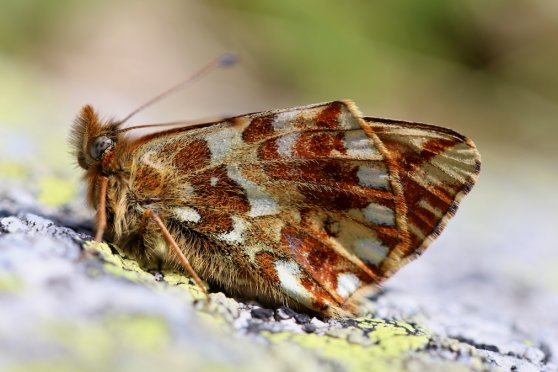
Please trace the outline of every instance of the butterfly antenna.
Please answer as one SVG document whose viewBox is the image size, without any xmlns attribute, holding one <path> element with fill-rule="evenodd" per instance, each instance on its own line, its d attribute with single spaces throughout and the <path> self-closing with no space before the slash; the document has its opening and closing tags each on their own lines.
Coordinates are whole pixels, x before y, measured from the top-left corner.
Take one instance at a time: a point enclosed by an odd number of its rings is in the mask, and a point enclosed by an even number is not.
<svg viewBox="0 0 558 372">
<path fill-rule="evenodd" d="M 234 65 L 239 60 L 236 54 L 232 52 L 228 52 L 223 54 L 207 63 L 202 68 L 185 80 L 169 88 L 141 105 L 129 114 L 122 120 L 119 123 L 120 125 L 126 122 L 135 115 L 141 111 L 177 91 L 191 84 L 212 71 L 218 68 L 225 68 Z"/>
</svg>

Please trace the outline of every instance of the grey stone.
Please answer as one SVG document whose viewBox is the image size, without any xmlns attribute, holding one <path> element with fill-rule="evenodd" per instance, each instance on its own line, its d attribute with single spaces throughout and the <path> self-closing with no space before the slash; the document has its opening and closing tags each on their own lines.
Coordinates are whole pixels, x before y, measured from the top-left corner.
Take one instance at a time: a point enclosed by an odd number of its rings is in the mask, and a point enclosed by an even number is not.
<svg viewBox="0 0 558 372">
<path fill-rule="evenodd" d="M 184 365 L 200 370 L 234 365 L 244 370 L 288 370 L 303 368 L 307 370 L 336 370 L 355 369 L 355 361 L 322 353 L 328 343 L 346 341 L 341 348 L 366 347 L 373 353 L 383 349 L 373 349 L 384 342 L 382 332 L 401 332 L 400 337 L 427 337 L 428 344 L 391 357 L 374 356 L 378 360 L 387 360 L 398 369 L 418 370 L 437 366 L 441 368 L 461 366 L 475 370 L 499 368 L 508 369 L 553 371 L 551 339 L 541 339 L 517 327 L 513 318 L 487 314 L 476 308 L 470 308 L 458 303 L 444 303 L 433 294 L 426 302 L 413 293 L 398 289 L 385 291 L 376 295 L 374 301 L 367 305 L 374 316 L 343 320 L 314 318 L 288 308 L 264 309 L 253 303 L 244 303 L 221 293 L 212 293 L 210 303 L 202 299 L 194 301 L 189 279 L 173 279 L 177 274 L 142 271 L 134 261 L 108 249 L 87 248 L 91 254 L 83 254 L 82 244 L 91 239 L 85 222 L 54 210 L 41 214 L 41 207 L 30 203 L 19 211 L 15 202 L 4 199 L 0 206 L 0 278 L 0 369 L 8 369 L 16 365 L 29 366 L 51 360 L 60 360 L 55 369 L 77 369 L 83 363 L 100 366 L 104 363 L 111 367 L 129 371 L 153 367 L 177 370 Z M 313 337 L 299 343 L 297 337 Z M 315 338 L 324 338 L 324 345 Z"/>
</svg>

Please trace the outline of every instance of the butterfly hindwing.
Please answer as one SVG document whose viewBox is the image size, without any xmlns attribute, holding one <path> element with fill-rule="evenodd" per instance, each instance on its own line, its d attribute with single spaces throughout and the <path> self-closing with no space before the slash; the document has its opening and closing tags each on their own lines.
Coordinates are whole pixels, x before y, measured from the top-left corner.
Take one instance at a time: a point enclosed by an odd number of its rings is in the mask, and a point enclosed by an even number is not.
<svg viewBox="0 0 558 372">
<path fill-rule="evenodd" d="M 405 261 L 421 252 L 444 225 L 454 211 L 461 196 L 472 186 L 479 164 L 478 154 L 470 141 L 451 131 L 431 126 L 362 117 L 354 105 L 346 100 L 321 104 L 245 115 L 208 126 L 180 131 L 171 131 L 143 144 L 142 153 L 162 153 L 175 170 L 165 180 L 173 190 L 179 188 L 183 192 L 167 203 L 174 203 L 173 215 L 166 218 L 183 225 L 186 231 L 174 230 L 178 235 L 190 231 L 227 254 L 231 261 L 231 270 L 242 267 L 242 279 L 258 282 L 251 289 L 259 296 L 269 300 L 286 302 L 281 293 L 295 303 L 329 315 L 337 315 L 354 311 L 350 299 L 360 289 L 378 283 L 398 269 Z M 235 273 L 211 276 L 214 271 L 203 266 L 202 271 L 217 283 L 228 288 L 235 288 Z"/>
</svg>

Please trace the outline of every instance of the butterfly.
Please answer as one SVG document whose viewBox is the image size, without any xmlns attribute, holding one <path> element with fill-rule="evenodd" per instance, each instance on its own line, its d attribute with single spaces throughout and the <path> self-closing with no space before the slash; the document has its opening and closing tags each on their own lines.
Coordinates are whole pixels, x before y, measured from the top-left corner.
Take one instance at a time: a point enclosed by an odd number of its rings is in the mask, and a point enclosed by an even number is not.
<svg viewBox="0 0 558 372">
<path fill-rule="evenodd" d="M 270 306 L 286 305 L 296 309 L 312 311 L 327 317 L 339 317 L 357 314 L 362 296 L 423 252 L 440 233 L 455 212 L 462 197 L 470 191 L 480 170 L 480 155 L 471 140 L 451 130 L 431 125 L 362 116 L 353 102 L 345 100 L 248 114 L 207 123 L 168 129 L 134 138 L 128 135 L 131 128 L 122 128 L 122 121 L 103 121 L 90 105 L 84 106 L 74 123 L 71 141 L 79 166 L 84 169 L 88 203 L 97 209 L 97 240 L 101 240 L 106 230 L 112 241 L 144 265 L 186 270 L 202 290 L 206 292 L 204 280 L 213 288 Z"/>
</svg>

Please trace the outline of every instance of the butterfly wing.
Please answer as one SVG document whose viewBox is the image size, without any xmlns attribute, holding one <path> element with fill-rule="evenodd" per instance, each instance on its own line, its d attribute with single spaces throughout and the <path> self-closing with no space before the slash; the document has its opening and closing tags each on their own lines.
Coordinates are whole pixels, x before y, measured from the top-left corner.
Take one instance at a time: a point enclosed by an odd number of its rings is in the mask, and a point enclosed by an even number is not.
<svg viewBox="0 0 558 372">
<path fill-rule="evenodd" d="M 175 168 L 162 184 L 169 185 L 169 190 L 183 190 L 170 202 L 172 213 L 164 217 L 170 221 L 183 244 L 189 244 L 198 253 L 189 258 L 202 277 L 211 279 L 234 292 L 241 286 L 247 291 L 270 302 L 281 302 L 304 306 L 331 316 L 354 312 L 351 299 L 358 290 L 380 281 L 398 269 L 405 261 L 421 252 L 440 230 L 454 211 L 460 196 L 471 187 L 478 169 L 478 154 L 471 142 L 448 130 L 424 125 L 363 118 L 351 102 L 340 101 L 290 109 L 250 114 L 202 128 L 167 133 L 145 143 L 142 153 L 156 152 Z M 209 264 L 203 260 L 213 248 L 215 259 Z M 191 244 L 193 234 L 205 244 Z"/>
<path fill-rule="evenodd" d="M 454 215 L 461 200 L 472 188 L 480 171 L 480 154 L 471 140 L 449 129 L 423 124 L 366 117 L 365 122 L 371 127 L 390 154 L 393 169 L 398 175 L 406 208 L 404 215 L 409 236 L 409 243 L 397 250 L 390 252 L 382 267 L 385 277 L 389 276 L 407 261 L 419 255 L 441 232 L 450 218 Z"/>
<path fill-rule="evenodd" d="M 249 166 L 242 164 L 242 169 L 253 168 L 249 173 L 254 183 L 268 189 L 285 212 L 276 231 L 274 247 L 285 254 L 274 258 L 277 281 L 281 289 L 298 302 L 323 312 L 337 311 L 358 288 L 380 281 L 379 265 L 388 252 L 401 243 L 396 220 L 396 210 L 400 198 L 393 184 L 384 150 L 373 133 L 363 131 L 363 122 L 352 103 L 334 102 L 325 104 L 303 107 L 292 110 L 281 111 L 253 119 L 243 132 L 243 139 L 257 151 L 257 162 Z"/>
</svg>

